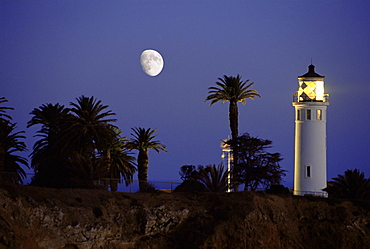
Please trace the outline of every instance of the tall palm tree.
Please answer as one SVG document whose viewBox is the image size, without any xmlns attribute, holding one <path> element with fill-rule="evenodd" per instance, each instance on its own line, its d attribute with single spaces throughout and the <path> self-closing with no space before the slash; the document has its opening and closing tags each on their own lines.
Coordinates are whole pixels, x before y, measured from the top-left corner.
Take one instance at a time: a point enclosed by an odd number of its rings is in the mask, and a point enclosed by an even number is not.
<svg viewBox="0 0 370 249">
<path fill-rule="evenodd" d="M 260 96 L 256 90 L 248 89 L 254 84 L 253 82 L 248 84 L 249 80 L 243 81 L 242 80 L 240 75 L 235 76 L 237 77 L 223 75 L 223 78 L 218 78 L 219 81 L 217 82 L 215 87 L 209 87 L 209 94 L 205 101 L 211 100 L 210 106 L 217 102 L 221 101 L 222 103 L 229 102 L 229 121 L 233 144 L 232 143 L 233 155 L 233 168 L 238 164 L 238 158 L 237 147 L 235 143 L 238 137 L 238 107 L 237 103 L 240 102 L 243 104 L 246 104 L 246 99 L 253 99 Z"/>
<path fill-rule="evenodd" d="M 155 129 L 149 129 L 151 128 L 145 129 L 140 127 L 138 128 L 136 127 L 131 129 L 135 132 L 130 134 L 134 137 L 126 145 L 128 149 L 135 149 L 139 151 L 137 160 L 138 174 L 139 185 L 140 191 L 147 191 L 148 185 L 147 180 L 148 182 L 148 157 L 149 149 L 152 149 L 159 153 L 161 151 L 166 151 L 165 146 L 159 141 L 152 141 L 158 135 L 154 135 Z"/>
<path fill-rule="evenodd" d="M 69 114 L 69 109 L 58 103 L 54 105 L 49 103 L 41 105 L 39 108 L 34 108 L 30 114 L 34 116 L 31 119 L 27 124 L 27 128 L 37 125 L 41 125 L 41 129 L 37 133 L 36 137 L 42 137 L 34 145 L 33 152 L 31 153 L 32 161 L 32 167 L 37 171 L 42 164 L 47 161 L 51 158 L 55 158 L 59 150 L 57 146 L 58 137 L 60 133 L 62 124 L 67 118 Z"/>
<path fill-rule="evenodd" d="M 62 187 L 66 185 L 67 177 L 66 167 L 68 164 L 68 156 L 61 156 L 59 145 L 59 138 L 61 131 L 62 124 L 64 123 L 71 114 L 69 114 L 69 109 L 64 107 L 64 105 L 56 104 L 54 105 L 49 103 L 42 105 L 38 108 L 33 109 L 30 114 L 33 115 L 31 119 L 27 124 L 27 128 L 37 125 L 41 125 L 41 129 L 37 131 L 36 137 L 40 137 L 39 141 L 36 141 L 33 147 L 33 151 L 30 155 L 32 159 L 31 166 L 35 171 L 35 175 L 32 180 L 32 185 L 51 187 Z"/>
<path fill-rule="evenodd" d="M 95 176 L 94 167 L 94 163 L 97 154 L 103 151 L 116 136 L 116 134 L 111 127 L 116 127 L 110 123 L 117 120 L 109 117 L 115 115 L 111 110 L 105 110 L 109 107 L 100 103 L 102 102 L 94 97 L 88 97 L 82 96 L 77 99 L 77 103 L 69 103 L 72 105 L 71 112 L 75 115 L 71 115 L 63 124 L 60 139 L 61 153 L 69 156 L 74 166 L 85 177 L 87 181 L 91 181 Z"/>
<path fill-rule="evenodd" d="M 113 128 L 116 134 L 116 136 L 113 140 L 104 151 L 99 154 L 98 159 L 98 165 L 97 167 L 101 173 L 99 173 L 100 176 L 104 176 L 104 183 L 107 188 L 110 184 L 111 191 L 117 191 L 119 182 L 122 178 L 125 182 L 126 186 L 132 182 L 133 176 L 136 171 L 135 162 L 134 164 L 135 159 L 127 149 L 125 144 L 129 141 L 125 137 L 121 137 L 122 131 L 117 128 Z"/>
<path fill-rule="evenodd" d="M 324 190 L 328 192 L 332 196 L 341 198 L 364 199 L 370 199 L 370 178 L 365 178 L 364 172 L 360 172 L 357 168 L 353 170 L 346 170 L 343 175 L 338 175 L 338 177 L 332 178 L 334 180 L 329 182 L 328 187 Z"/>
<path fill-rule="evenodd" d="M 4 152 L 0 156 L 0 182 L 23 183 L 23 179 L 27 176 L 25 172 L 21 165 L 28 167 L 27 159 L 21 156 L 13 154 L 16 153 L 26 151 L 26 147 L 25 143 L 20 141 L 20 139 L 25 139 L 25 136 L 21 135 L 25 131 L 15 132 L 14 131 L 16 124 L 11 123 L 7 121 L 2 120 L 0 123 L 0 150 Z"/>
</svg>

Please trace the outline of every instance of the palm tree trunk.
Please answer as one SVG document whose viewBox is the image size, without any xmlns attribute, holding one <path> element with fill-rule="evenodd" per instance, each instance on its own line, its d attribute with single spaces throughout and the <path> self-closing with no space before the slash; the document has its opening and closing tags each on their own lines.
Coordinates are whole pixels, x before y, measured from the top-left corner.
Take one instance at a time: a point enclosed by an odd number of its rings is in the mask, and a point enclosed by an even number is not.
<svg viewBox="0 0 370 249">
<path fill-rule="evenodd" d="M 148 151 L 141 151 L 140 149 L 138 156 L 138 172 L 139 188 L 141 192 L 143 192 L 147 191 L 147 187 L 148 185 L 147 181 L 148 177 Z"/>
<path fill-rule="evenodd" d="M 231 147 L 233 151 L 232 174 L 232 181 L 235 184 L 234 191 L 238 191 L 238 184 L 236 184 L 237 174 L 238 153 L 237 141 L 238 135 L 238 109 L 237 102 L 233 101 L 230 101 L 229 110 L 229 119 L 231 132 L 232 138 L 232 142 Z"/>
</svg>

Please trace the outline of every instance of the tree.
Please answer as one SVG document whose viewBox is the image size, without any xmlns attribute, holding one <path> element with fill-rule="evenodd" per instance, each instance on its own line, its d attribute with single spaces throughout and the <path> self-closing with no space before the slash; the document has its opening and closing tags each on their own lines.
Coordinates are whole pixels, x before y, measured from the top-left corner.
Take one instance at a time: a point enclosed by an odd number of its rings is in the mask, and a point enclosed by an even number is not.
<svg viewBox="0 0 370 249">
<path fill-rule="evenodd" d="M 221 163 L 218 166 L 214 165 L 209 165 L 205 167 L 199 165 L 197 169 L 192 165 L 185 165 L 180 168 L 180 175 L 183 183 L 179 185 L 176 189 L 177 192 L 186 192 L 190 191 L 203 192 L 226 192 L 228 189 L 228 172 Z"/>
<path fill-rule="evenodd" d="M 267 152 L 267 149 L 271 148 L 272 141 L 251 137 L 247 132 L 243 135 L 238 137 L 237 142 L 239 153 L 239 160 L 237 165 L 234 169 L 234 173 L 238 178 L 237 180 L 245 185 L 245 190 L 255 191 L 259 186 L 268 187 L 272 185 L 278 185 L 282 181 L 282 177 L 285 176 L 285 170 L 281 169 L 279 163 L 282 159 L 279 153 L 271 153 Z"/>
<path fill-rule="evenodd" d="M 28 167 L 27 159 L 14 153 L 26 151 L 26 146 L 24 142 L 20 141 L 20 139 L 25 139 L 25 136 L 21 135 L 25 131 L 14 132 L 16 125 L 9 122 L 0 122 L 0 142 L 1 150 L 5 152 L 0 159 L 2 167 L 0 169 L 0 182 L 23 183 L 23 179 L 27 176 L 21 165 Z"/>
<path fill-rule="evenodd" d="M 0 106 L 0 121 L 8 121 L 12 120 L 12 117 L 5 112 L 8 110 L 14 110 L 14 108 L 10 107 Z M 0 97 L 0 104 L 2 104 L 8 102 L 8 100 L 4 97 Z"/>
<path fill-rule="evenodd" d="M 159 141 L 152 141 L 158 135 L 154 135 L 155 129 L 149 129 L 151 128 L 145 129 L 140 127 L 136 129 L 136 127 L 131 129 L 135 132 L 130 134 L 134 137 L 127 143 L 126 147 L 131 150 L 134 149 L 138 150 L 137 164 L 138 170 L 138 175 L 139 185 L 140 191 L 147 191 L 148 187 L 148 154 L 150 149 L 152 149 L 159 153 L 161 151 L 166 151 L 165 146 Z"/>
<path fill-rule="evenodd" d="M 20 141 L 20 139 L 25 139 L 25 136 L 21 135 L 25 131 L 14 132 L 16 127 L 16 123 L 10 123 L 11 116 L 6 113 L 6 110 L 13 110 L 13 107 L 6 107 L 0 106 L 0 182 L 23 183 L 23 179 L 27 176 L 25 172 L 21 165 L 28 167 L 27 159 L 23 157 L 15 154 L 17 153 L 26 151 L 26 146 L 24 142 Z M 4 97 L 0 97 L 0 104 L 8 102 Z"/>
<path fill-rule="evenodd" d="M 124 179 L 126 186 L 132 182 L 133 175 L 136 171 L 136 168 L 134 164 L 135 159 L 127 149 L 125 144 L 129 141 L 125 137 L 121 137 L 122 130 L 116 128 L 112 128 L 116 134 L 116 136 L 113 140 L 98 156 L 98 168 L 102 171 L 100 175 L 105 177 L 104 182 L 107 187 L 108 183 L 107 179 L 109 179 L 109 184 L 112 191 L 117 191 L 118 187 L 118 184 L 121 179 Z"/>
<path fill-rule="evenodd" d="M 179 174 L 180 174 L 180 178 L 184 181 L 191 179 L 194 172 L 196 172 L 195 167 L 194 165 L 183 165 L 185 166 L 181 166 Z"/>
<path fill-rule="evenodd" d="M 109 107 L 106 105 L 102 105 L 100 100 L 98 100 L 94 97 L 88 97 L 82 96 L 77 99 L 77 103 L 70 102 L 71 106 L 72 104 L 71 113 L 75 115 L 68 116 L 65 122 L 62 123 L 60 138 L 60 149 L 62 154 L 69 157 L 76 173 L 82 181 L 81 184 L 88 186 L 92 185 L 94 180 L 98 179 L 100 176 L 98 175 L 99 171 L 95 170 L 96 155 L 104 150 L 113 141 L 116 135 L 112 127 L 117 128 L 110 123 L 117 120 L 109 117 L 115 115 L 111 110 L 105 111 Z"/>
<path fill-rule="evenodd" d="M 71 114 L 69 113 L 69 109 L 64 107 L 64 105 L 56 104 L 54 105 L 49 103 L 41 105 L 39 108 L 34 108 L 30 114 L 34 116 L 27 122 L 27 128 L 37 125 L 41 125 L 41 129 L 37 133 L 36 137 L 40 137 L 39 141 L 36 141 L 33 147 L 33 151 L 30 155 L 32 159 L 31 166 L 35 171 L 35 175 L 32 180 L 31 185 L 50 187 L 63 187 L 67 185 L 68 171 L 67 173 L 68 156 L 62 156 L 60 152 L 60 146 L 59 142 L 62 124 L 66 121 Z"/>
<path fill-rule="evenodd" d="M 218 78 L 219 81 L 217 82 L 215 87 L 209 87 L 209 94 L 205 101 L 211 100 L 210 106 L 217 102 L 221 101 L 222 103 L 229 102 L 229 120 L 231 133 L 232 137 L 232 141 L 236 141 L 238 137 L 238 107 L 237 103 L 240 102 L 243 104 L 246 104 L 246 99 L 253 99 L 260 96 L 256 90 L 248 89 L 255 83 L 249 83 L 248 85 L 249 80 L 242 81 L 241 76 L 237 75 L 236 77 L 223 75 L 223 78 Z M 233 162 L 238 162 L 238 149 L 235 143 L 230 143 L 233 150 Z"/>
<path fill-rule="evenodd" d="M 0 105 L 1 103 L 0 110 L 0 122 L 3 128 L 0 131 L 0 135 L 3 140 L 2 139 L 2 143 L 0 147 L 0 171 L 3 172 L 5 166 L 4 163 L 6 161 L 4 161 L 6 153 L 6 149 L 5 140 L 4 140 L 7 135 L 7 134 L 5 131 L 5 127 L 9 125 L 11 120 L 12 120 L 12 117 L 6 113 L 8 109 L 9 110 L 14 110 L 14 108 L 10 107 L 2 106 L 2 104 L 8 102 L 8 101 L 5 97 L 1 97 L 0 100 Z"/>
<path fill-rule="evenodd" d="M 119 129 L 110 123 L 116 120 L 108 117 L 115 115 L 111 110 L 107 111 L 108 106 L 104 105 L 93 97 L 88 97 L 82 96 L 77 99 L 77 103 L 70 103 L 73 108 L 66 108 L 62 105 L 58 104 L 46 104 L 34 109 L 31 113 L 33 117 L 28 123 L 28 127 L 36 125 L 42 125 L 36 136 L 41 137 L 34 145 L 34 149 L 31 155 L 32 159 L 32 166 L 35 171 L 35 176 L 32 182 L 35 185 L 53 187 L 91 187 L 95 184 L 94 181 L 102 179 L 108 176 L 108 169 L 112 163 L 111 160 L 102 160 L 102 156 L 104 152 L 117 158 L 118 154 L 117 148 L 113 148 L 113 144 L 117 143 L 118 135 L 114 129 Z M 121 159 L 128 156 L 125 160 L 131 160 L 126 151 L 122 150 Z M 120 172 L 125 174 L 131 171 L 121 171 Z M 111 175 L 118 175 L 112 171 Z M 116 166 L 120 168 L 118 161 Z"/>
<path fill-rule="evenodd" d="M 365 177 L 364 172 L 360 172 L 360 169 L 349 170 L 349 169 L 344 172 L 344 175 L 337 175 L 339 176 L 331 179 L 334 181 L 330 181 L 327 188 L 323 189 L 331 196 L 341 198 L 364 199 L 370 199 L 370 179 Z"/>
<path fill-rule="evenodd" d="M 214 165 L 209 165 L 205 167 L 199 166 L 196 174 L 194 174 L 194 178 L 205 185 L 206 189 L 207 189 L 211 192 L 226 192 L 228 189 L 228 171 L 224 169 L 223 165 L 219 164 L 218 166 Z"/>
</svg>

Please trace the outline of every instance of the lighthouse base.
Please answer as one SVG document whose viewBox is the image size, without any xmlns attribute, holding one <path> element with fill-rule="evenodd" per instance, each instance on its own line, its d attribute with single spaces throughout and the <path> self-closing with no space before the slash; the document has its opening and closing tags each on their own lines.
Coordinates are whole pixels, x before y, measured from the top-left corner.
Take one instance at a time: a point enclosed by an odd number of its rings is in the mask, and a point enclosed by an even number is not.
<svg viewBox="0 0 370 249">
<path fill-rule="evenodd" d="M 301 196 L 315 196 L 319 197 L 328 198 L 328 193 L 325 191 L 306 191 L 294 190 L 293 193 L 294 195 Z"/>
</svg>

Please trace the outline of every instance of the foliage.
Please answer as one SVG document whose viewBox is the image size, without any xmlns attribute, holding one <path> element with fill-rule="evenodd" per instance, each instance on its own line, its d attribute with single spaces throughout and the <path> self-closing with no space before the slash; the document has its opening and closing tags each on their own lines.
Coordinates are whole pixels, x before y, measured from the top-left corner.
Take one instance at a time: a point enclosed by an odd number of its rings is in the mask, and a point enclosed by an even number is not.
<svg viewBox="0 0 370 249">
<path fill-rule="evenodd" d="M 58 104 L 53 105 L 49 103 L 41 105 L 39 108 L 34 108 L 30 114 L 34 116 L 31 119 L 27 124 L 27 128 L 31 127 L 35 125 L 41 125 L 41 129 L 37 133 L 35 137 L 40 137 L 39 141 L 36 141 L 33 147 L 33 151 L 30 156 L 32 160 L 31 162 L 31 166 L 35 171 L 36 174 L 46 170 L 49 176 L 58 173 L 56 178 L 60 177 L 59 172 L 55 172 L 55 170 L 47 170 L 59 164 L 63 161 L 67 161 L 67 157 L 62 158 L 58 144 L 62 124 L 67 118 L 69 114 L 69 110 L 62 105 Z M 52 181 L 52 183 L 56 181 Z"/>
<path fill-rule="evenodd" d="M 12 120 L 11 116 L 6 113 L 6 110 L 13 110 L 13 107 L 8 107 L 0 106 L 0 182 L 23 183 L 23 179 L 25 178 L 26 174 L 24 170 L 21 165 L 28 167 L 27 159 L 21 156 L 17 155 L 18 152 L 26 151 L 26 146 L 24 142 L 19 140 L 25 139 L 25 136 L 23 135 L 24 131 L 15 132 L 16 124 L 9 122 Z M 8 102 L 5 97 L 0 97 L 0 104 Z"/>
<path fill-rule="evenodd" d="M 195 171 L 195 166 L 193 165 L 185 165 L 181 167 L 180 170 L 179 175 L 180 173 L 180 178 L 184 181 L 188 180 L 192 178 L 192 175 Z"/>
<path fill-rule="evenodd" d="M 182 191 L 180 192 L 189 191 L 197 191 L 222 192 L 226 192 L 228 189 L 228 177 L 229 171 L 225 170 L 222 164 L 217 165 L 219 166 L 213 165 L 209 165 L 205 167 L 199 165 L 197 169 L 192 165 L 185 165 L 180 168 L 180 172 L 181 178 L 184 182 L 179 186 L 177 191 Z"/>
<path fill-rule="evenodd" d="M 349 170 L 349 169 L 344 172 L 344 175 L 338 175 L 338 177 L 332 178 L 333 181 L 328 182 L 328 187 L 324 190 L 328 192 L 329 196 L 334 197 L 340 198 L 363 199 L 370 199 L 370 179 L 365 177 L 364 172 L 360 172 L 360 169 Z"/>
<path fill-rule="evenodd" d="M 275 194 L 289 194 L 290 192 L 288 188 L 282 185 L 271 185 L 267 190 L 266 188 L 266 193 Z"/>
<path fill-rule="evenodd" d="M 283 175 L 285 177 L 285 170 L 282 170 L 279 163 L 282 159 L 279 153 L 270 153 L 266 150 L 271 148 L 272 141 L 251 137 L 247 132 L 243 135 L 238 137 L 237 142 L 239 157 L 238 163 L 234 169 L 234 173 L 238 176 L 237 180 L 245 185 L 245 190 L 255 191 L 257 188 L 262 186 L 267 188 L 272 185 L 280 184 Z"/>
<path fill-rule="evenodd" d="M 131 129 L 135 132 L 130 134 L 134 137 L 126 144 L 126 148 L 131 150 L 133 149 L 138 150 L 137 165 L 138 169 L 138 173 L 139 187 L 142 192 L 148 191 L 149 187 L 148 186 L 148 159 L 149 155 L 148 154 L 150 149 L 152 149 L 159 153 L 161 151 L 166 151 L 166 147 L 159 141 L 152 141 L 158 135 L 154 135 L 155 129 L 148 128 L 148 129 L 137 127 Z"/>
<path fill-rule="evenodd" d="M 248 89 L 255 83 L 249 83 L 248 85 L 249 80 L 242 81 L 241 76 L 237 75 L 236 77 L 223 75 L 223 78 L 218 78 L 219 81 L 217 82 L 215 87 L 209 87 L 209 95 L 207 96 L 205 101 L 211 101 L 210 106 L 217 102 L 221 101 L 222 103 L 229 102 L 229 116 L 230 128 L 232 137 L 232 141 L 236 141 L 238 137 L 238 107 L 237 103 L 240 102 L 243 104 L 246 104 L 246 99 L 253 99 L 260 96 L 256 90 Z M 238 158 L 239 154 L 237 151 L 237 147 L 233 145 L 233 162 L 238 162 Z M 237 176 L 233 175 L 233 179 Z"/>
<path fill-rule="evenodd" d="M 193 179 L 186 179 L 178 186 L 174 189 L 174 192 L 207 192 L 210 191 L 206 189 L 205 185 L 198 181 Z"/>
<path fill-rule="evenodd" d="M 32 185 L 61 188 L 68 187 L 96 187 L 97 182 L 101 182 L 108 177 L 113 177 L 117 179 L 106 184 L 111 186 L 111 190 L 117 190 L 117 181 L 123 177 L 129 182 L 136 168 L 132 164 L 133 159 L 128 151 L 124 147 L 125 139 L 120 137 L 120 132 L 118 128 L 111 123 L 117 121 L 110 117 L 115 115 L 111 110 L 107 110 L 108 106 L 102 104 L 100 100 L 90 97 L 82 96 L 78 98 L 76 103 L 70 102 L 72 108 L 66 108 L 62 105 L 58 104 L 45 104 L 33 110 L 30 114 L 34 115 L 28 123 L 28 127 L 36 125 L 41 125 L 41 129 L 38 131 L 36 136 L 41 138 L 34 145 L 31 155 L 32 159 L 32 166 L 35 171 L 35 175 L 32 181 Z"/>
<path fill-rule="evenodd" d="M 102 171 L 101 174 L 105 177 L 104 181 L 104 185 L 107 187 L 109 185 L 112 191 L 117 191 L 118 187 L 118 183 L 120 179 L 124 179 L 127 187 L 131 183 L 133 179 L 133 175 L 136 171 L 135 162 L 134 164 L 135 158 L 131 155 L 132 153 L 126 149 L 126 144 L 128 141 L 125 137 L 121 137 L 121 131 L 117 128 L 112 128 L 116 134 L 116 136 L 113 140 L 103 151 L 98 154 L 98 164 L 97 168 Z"/>
<path fill-rule="evenodd" d="M 219 164 L 218 166 L 214 165 L 209 165 L 205 167 L 200 166 L 198 169 L 197 173 L 194 175 L 195 179 L 204 184 L 206 188 L 207 189 L 211 192 L 226 192 L 228 189 L 228 171 L 224 169 L 223 165 Z"/>
</svg>

